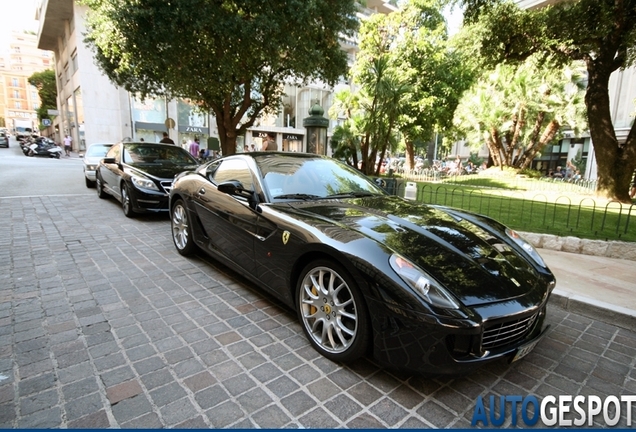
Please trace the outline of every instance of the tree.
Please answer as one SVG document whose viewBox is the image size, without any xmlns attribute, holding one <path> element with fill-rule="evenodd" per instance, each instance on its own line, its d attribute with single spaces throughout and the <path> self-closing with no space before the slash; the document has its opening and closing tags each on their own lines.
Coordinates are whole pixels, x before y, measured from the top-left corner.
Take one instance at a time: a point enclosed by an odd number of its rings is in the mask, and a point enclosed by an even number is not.
<svg viewBox="0 0 636 432">
<path fill-rule="evenodd" d="M 451 129 L 455 110 L 463 93 L 471 86 L 477 75 L 476 65 L 472 59 L 472 47 L 458 36 L 457 40 L 449 39 L 446 23 L 441 12 L 447 1 L 439 0 L 409 0 L 397 14 L 391 16 L 389 27 L 395 42 L 391 49 L 394 66 L 409 86 L 411 90 L 405 97 L 399 122 L 399 130 L 403 135 L 406 146 L 407 166 L 414 167 L 415 143 L 419 141 L 429 141 Z"/>
<path fill-rule="evenodd" d="M 501 62 L 517 64 L 536 54 L 542 56 L 546 61 L 563 64 L 576 60 L 585 62 L 588 78 L 585 98 L 590 134 L 593 142 L 598 169 L 598 179 L 597 194 L 613 200 L 630 203 L 628 192 L 631 177 L 636 165 L 636 123 L 633 123 L 625 142 L 619 144 L 612 122 L 608 88 L 611 74 L 619 69 L 633 66 L 636 58 L 636 0 L 576 0 L 562 1 L 540 9 L 523 11 L 511 3 L 503 3 L 499 0 L 458 0 L 465 6 L 465 16 L 468 23 L 476 23 L 480 31 L 481 52 L 487 62 L 492 65 Z"/>
<path fill-rule="evenodd" d="M 467 66 L 461 51 L 448 43 L 447 30 L 441 10 L 445 2 L 436 0 L 410 0 L 400 5 L 401 9 L 388 15 L 374 15 L 362 23 L 360 34 L 360 48 L 351 75 L 356 89 L 344 104 L 337 100 L 330 112 L 332 118 L 338 114 L 349 122 L 355 121 L 358 126 L 350 130 L 360 130 L 360 151 L 362 172 L 378 175 L 382 158 L 387 150 L 395 150 L 400 136 L 405 139 L 410 166 L 414 165 L 414 142 L 431 140 L 435 130 L 449 127 L 456 106 L 462 93 L 472 81 L 472 71 Z"/>
<path fill-rule="evenodd" d="M 532 161 L 560 132 L 562 127 L 578 132 L 587 128 L 583 98 L 584 88 L 583 74 L 570 66 L 562 69 L 543 68 L 531 58 L 518 67 L 502 64 L 498 65 L 494 71 L 488 71 L 464 96 L 457 110 L 454 122 L 457 128 L 461 130 L 473 148 L 486 144 L 494 165 L 515 167 L 523 169 L 529 167 Z"/>
<path fill-rule="evenodd" d="M 50 119 L 50 115 L 48 114 L 48 110 L 57 110 L 57 88 L 56 84 L 55 71 L 51 69 L 48 69 L 43 71 L 33 73 L 28 79 L 29 84 L 35 86 L 38 90 L 38 94 L 41 104 L 37 110 L 38 117 L 41 123 L 43 119 Z"/>
<path fill-rule="evenodd" d="M 306 83 L 312 80 L 321 80 L 329 84 L 336 82 L 347 71 L 347 57 L 340 45 L 340 37 L 353 35 L 357 25 L 355 0 L 229 0 L 223 1 L 201 0 L 173 0 L 166 2 L 151 0 L 82 0 L 88 6 L 86 43 L 93 48 L 97 64 L 114 83 L 144 97 L 149 95 L 189 99 L 197 102 L 201 108 L 215 114 L 223 155 L 235 153 L 236 139 L 262 115 L 274 113 L 280 108 L 284 82 Z"/>
</svg>

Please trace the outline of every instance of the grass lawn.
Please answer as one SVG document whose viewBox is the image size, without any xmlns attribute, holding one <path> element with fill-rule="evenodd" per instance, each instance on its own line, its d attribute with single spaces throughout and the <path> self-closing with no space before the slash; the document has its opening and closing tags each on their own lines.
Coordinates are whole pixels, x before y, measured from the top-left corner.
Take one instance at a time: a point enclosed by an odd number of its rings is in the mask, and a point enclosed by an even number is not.
<svg viewBox="0 0 636 432">
<path fill-rule="evenodd" d="M 460 208 L 489 216 L 519 231 L 553 234 L 561 236 L 573 236 L 581 238 L 626 241 L 636 241 L 636 203 L 629 205 L 609 201 L 593 196 L 588 188 L 564 182 L 555 183 L 542 180 L 510 177 L 486 178 L 476 175 L 458 177 L 438 183 L 418 182 L 417 200 L 423 202 Z"/>
</svg>

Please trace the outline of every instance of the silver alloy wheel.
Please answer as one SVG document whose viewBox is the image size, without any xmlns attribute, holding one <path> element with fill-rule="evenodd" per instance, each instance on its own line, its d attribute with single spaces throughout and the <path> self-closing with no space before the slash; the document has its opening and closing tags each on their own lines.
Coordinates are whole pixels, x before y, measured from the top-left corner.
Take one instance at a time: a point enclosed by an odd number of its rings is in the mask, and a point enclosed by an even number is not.
<svg viewBox="0 0 636 432">
<path fill-rule="evenodd" d="M 175 245 L 177 249 L 181 250 L 185 249 L 188 244 L 189 233 L 188 220 L 185 212 L 185 208 L 181 204 L 176 204 L 173 209 L 172 214 L 172 228 L 173 238 Z"/>
<path fill-rule="evenodd" d="M 121 187 L 122 205 L 124 214 L 127 216 L 131 215 L 131 204 L 130 199 L 126 185 L 124 184 L 122 188 Z"/>
<path fill-rule="evenodd" d="M 327 352 L 337 354 L 345 352 L 355 340 L 358 330 L 358 306 L 350 288 L 340 275 L 328 267 L 316 267 L 307 273 L 301 284 L 299 296 L 302 322 L 314 342 Z"/>
</svg>

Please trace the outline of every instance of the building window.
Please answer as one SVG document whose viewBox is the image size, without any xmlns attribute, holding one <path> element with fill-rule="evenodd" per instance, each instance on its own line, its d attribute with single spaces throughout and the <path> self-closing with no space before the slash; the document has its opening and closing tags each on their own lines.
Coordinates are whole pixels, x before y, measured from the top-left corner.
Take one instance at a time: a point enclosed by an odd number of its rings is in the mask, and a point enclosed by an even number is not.
<svg viewBox="0 0 636 432">
<path fill-rule="evenodd" d="M 15 87 L 19 87 L 18 79 L 16 78 L 12 78 L 12 86 Z"/>
<path fill-rule="evenodd" d="M 33 104 L 33 109 L 36 110 L 39 108 L 39 104 L 37 102 Z"/>
<path fill-rule="evenodd" d="M 65 78 L 64 82 L 65 84 L 69 82 L 70 78 L 69 64 L 67 62 L 64 66 L 64 78 Z"/>
<path fill-rule="evenodd" d="M 78 52 L 74 51 L 71 57 L 72 61 L 72 71 L 74 74 L 77 70 L 78 72 L 78 66 L 77 53 Z"/>
<path fill-rule="evenodd" d="M 20 101 L 15 101 L 15 107 L 16 109 L 20 109 L 22 108 L 21 103 Z"/>
<path fill-rule="evenodd" d="M 20 98 L 20 94 L 18 90 L 13 90 L 13 98 L 18 99 Z"/>
<path fill-rule="evenodd" d="M 16 53 L 20 53 L 20 48 L 21 47 L 17 46 L 15 47 L 14 48 L 14 52 Z"/>
</svg>

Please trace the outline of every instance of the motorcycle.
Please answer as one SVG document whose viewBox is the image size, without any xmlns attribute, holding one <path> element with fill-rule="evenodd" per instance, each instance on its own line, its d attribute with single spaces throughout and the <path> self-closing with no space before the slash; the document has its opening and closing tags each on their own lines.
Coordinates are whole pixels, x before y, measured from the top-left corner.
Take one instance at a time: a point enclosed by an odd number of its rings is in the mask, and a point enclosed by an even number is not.
<svg viewBox="0 0 636 432">
<path fill-rule="evenodd" d="M 50 156 L 48 157 L 59 159 L 62 153 L 62 149 L 52 140 L 45 138 L 41 138 L 30 144 L 25 146 L 23 150 L 27 156 Z"/>
</svg>

